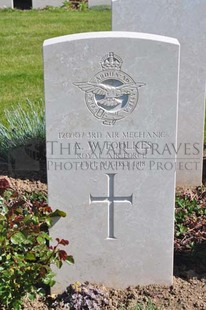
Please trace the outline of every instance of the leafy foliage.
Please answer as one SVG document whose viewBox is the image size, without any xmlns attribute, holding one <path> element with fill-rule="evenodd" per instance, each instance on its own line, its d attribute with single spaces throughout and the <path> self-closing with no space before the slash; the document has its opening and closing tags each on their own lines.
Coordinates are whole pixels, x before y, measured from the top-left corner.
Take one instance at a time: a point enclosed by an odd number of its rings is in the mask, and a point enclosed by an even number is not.
<svg viewBox="0 0 206 310">
<path fill-rule="evenodd" d="M 47 245 L 52 239 L 49 235 L 48 228 L 52 226 L 52 220 L 53 216 L 65 216 L 66 214 L 60 211 L 54 211 L 49 207 L 43 194 L 27 194 L 23 195 L 16 192 L 5 189 L 0 197 L 0 271 L 1 275 L 0 288 L 0 306 L 5 306 L 9 309 L 20 309 L 23 296 L 28 296 L 32 299 L 38 294 L 43 293 L 42 283 L 51 286 L 55 285 L 54 274 L 51 268 L 51 264 L 55 264 L 60 269 L 64 261 L 70 264 L 74 262 L 73 257 L 59 246 L 68 246 L 69 241 L 67 240 L 56 238 L 56 243 L 52 246 Z"/>
<path fill-rule="evenodd" d="M 183 248 L 188 250 L 193 249 L 195 243 L 201 242 L 206 240 L 206 192 L 204 188 L 200 187 L 195 190 L 188 190 L 184 192 L 180 193 L 176 196 L 176 202 L 175 225 L 175 246 L 176 250 L 180 250 Z"/>
<path fill-rule="evenodd" d="M 70 0 L 65 0 L 63 3 L 63 8 L 67 10 L 72 10 L 87 11 L 88 7 L 88 1 L 84 0 L 74 0 L 76 1 Z"/>
</svg>

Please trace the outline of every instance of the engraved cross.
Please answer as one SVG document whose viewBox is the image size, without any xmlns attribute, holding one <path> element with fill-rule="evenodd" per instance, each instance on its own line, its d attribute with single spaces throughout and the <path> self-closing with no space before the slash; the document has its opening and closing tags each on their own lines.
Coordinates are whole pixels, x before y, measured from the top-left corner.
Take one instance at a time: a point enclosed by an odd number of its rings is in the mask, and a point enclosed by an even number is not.
<svg viewBox="0 0 206 310">
<path fill-rule="evenodd" d="M 90 194 L 90 204 L 93 203 L 99 203 L 106 202 L 108 205 L 108 235 L 107 239 L 116 239 L 114 235 L 114 203 L 117 202 L 129 202 L 131 205 L 133 201 L 133 195 L 129 196 L 114 196 L 114 180 L 115 174 L 106 174 L 106 175 L 108 179 L 108 196 L 106 197 L 95 197 Z"/>
</svg>

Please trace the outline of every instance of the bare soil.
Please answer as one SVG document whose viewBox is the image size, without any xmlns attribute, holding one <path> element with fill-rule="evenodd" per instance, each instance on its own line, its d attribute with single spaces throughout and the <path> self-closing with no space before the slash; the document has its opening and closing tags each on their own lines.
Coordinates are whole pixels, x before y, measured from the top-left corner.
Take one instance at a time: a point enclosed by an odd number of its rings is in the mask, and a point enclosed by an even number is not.
<svg viewBox="0 0 206 310">
<path fill-rule="evenodd" d="M 51 304 L 51 300 L 36 300 L 32 302 L 25 301 L 24 305 L 24 309 L 28 310 L 33 309 L 45 310 L 50 309 L 62 310 L 66 308 L 69 309 L 75 309 L 79 310 L 86 309 L 103 309 L 108 310 L 125 309 L 130 309 L 139 304 L 145 304 L 145 310 L 149 309 L 148 302 L 154 303 L 157 309 L 172 310 L 191 310 L 193 309 L 206 310 L 206 277 L 199 279 L 191 272 L 192 277 L 185 279 L 174 277 L 174 283 L 172 287 L 167 287 L 154 285 L 143 287 L 130 287 L 125 290 L 119 290 L 111 289 L 99 286 L 98 289 L 101 293 L 101 299 L 106 299 L 106 306 L 92 307 L 82 306 L 74 308 L 73 307 L 69 308 L 68 299 L 66 293 L 53 300 L 53 307 Z M 95 285 L 87 284 L 88 287 L 96 287 Z"/>
<path fill-rule="evenodd" d="M 153 302 L 158 308 L 156 309 L 185 310 L 183 309 L 190 310 L 195 309 L 206 310 L 206 245 L 204 242 L 200 244 L 200 254 L 204 253 L 204 255 L 192 255 L 182 248 L 175 251 L 174 280 L 173 286 L 169 287 L 154 285 L 143 287 L 130 287 L 125 290 L 116 290 L 111 288 L 107 288 L 88 283 L 84 284 L 79 284 L 80 288 L 75 291 L 75 288 L 70 286 L 62 295 L 56 296 L 49 296 L 44 299 L 37 299 L 34 301 L 25 300 L 24 305 L 25 310 L 37 309 L 40 310 L 54 309 L 59 310 L 66 309 L 75 309 L 79 310 L 90 309 L 109 309 L 113 310 L 118 309 L 134 309 L 134 306 L 140 303 L 145 305 L 145 309 L 149 309 L 148 302 Z M 26 192 L 39 191 L 47 193 L 47 185 L 39 181 L 24 180 L 20 179 L 8 178 L 12 188 L 21 192 Z M 69 307 L 69 303 L 75 295 L 78 300 L 82 285 L 84 286 L 84 293 L 82 298 L 88 299 L 91 306 L 85 305 Z"/>
</svg>

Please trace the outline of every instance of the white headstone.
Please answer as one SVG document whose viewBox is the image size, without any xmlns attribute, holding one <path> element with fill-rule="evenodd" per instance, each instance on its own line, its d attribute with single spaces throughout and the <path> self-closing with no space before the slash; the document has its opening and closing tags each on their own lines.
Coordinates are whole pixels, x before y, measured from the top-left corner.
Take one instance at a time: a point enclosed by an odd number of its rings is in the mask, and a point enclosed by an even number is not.
<svg viewBox="0 0 206 310">
<path fill-rule="evenodd" d="M 13 8 L 13 0 L 0 0 L 0 8 Z"/>
<path fill-rule="evenodd" d="M 47 6 L 51 6 L 58 7 L 62 6 L 64 1 L 62 0 L 32 0 L 32 8 L 35 9 L 43 8 Z"/>
<path fill-rule="evenodd" d="M 115 31 L 134 31 L 151 33 L 173 37 L 178 39 L 181 45 L 180 76 L 180 96 L 178 122 L 178 144 L 185 144 L 185 149 L 178 151 L 178 158 L 179 164 L 177 167 L 177 185 L 182 186 L 196 186 L 202 183 L 203 142 L 204 132 L 204 115 L 205 93 L 206 69 L 206 20 L 205 16 L 206 8 L 206 0 L 117 0 L 113 0 L 112 5 L 112 29 Z"/>
<path fill-rule="evenodd" d="M 179 45 L 176 39 L 144 34 L 121 32 L 102 32 L 72 35 L 46 40 L 44 44 L 44 63 L 47 130 L 47 149 L 49 204 L 53 207 L 66 211 L 68 218 L 57 222 L 51 231 L 52 237 L 68 238 L 70 242 L 69 250 L 77 262 L 71 267 L 65 266 L 58 272 L 55 292 L 61 291 L 69 282 L 88 281 L 121 288 L 131 285 L 156 283 L 171 285 L 173 273 L 173 238 L 175 183 L 175 155 L 165 162 L 156 150 L 175 147 L 176 142 Z"/>
<path fill-rule="evenodd" d="M 91 7 L 103 5 L 107 5 L 111 6 L 111 0 L 88 0 L 88 5 L 89 9 Z"/>
</svg>

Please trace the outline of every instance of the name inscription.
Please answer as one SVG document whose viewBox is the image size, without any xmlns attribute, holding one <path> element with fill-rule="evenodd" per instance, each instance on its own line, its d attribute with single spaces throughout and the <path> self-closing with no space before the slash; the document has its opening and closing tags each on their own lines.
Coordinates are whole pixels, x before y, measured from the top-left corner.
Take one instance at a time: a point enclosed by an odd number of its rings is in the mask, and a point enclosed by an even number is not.
<svg viewBox="0 0 206 310">
<path fill-rule="evenodd" d="M 98 170 L 107 172 L 110 171 L 112 172 L 124 170 L 131 171 L 139 171 L 147 169 L 152 170 L 195 170 L 201 164 L 199 160 L 195 160 L 200 151 L 200 147 L 198 143 L 191 144 L 189 143 L 180 143 L 177 145 L 171 142 L 169 133 L 162 131 L 157 132 L 137 131 L 127 131 L 85 132 L 76 131 L 72 132 L 59 132 L 56 141 L 47 141 L 47 149 L 48 169 L 59 170 L 71 170 L 94 171 Z M 184 161 L 173 162 L 179 152 L 183 155 Z"/>
</svg>

